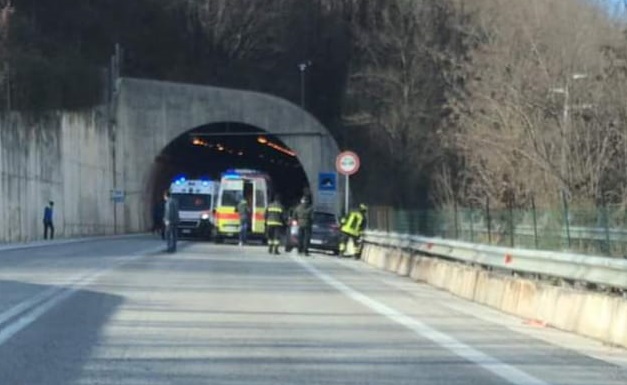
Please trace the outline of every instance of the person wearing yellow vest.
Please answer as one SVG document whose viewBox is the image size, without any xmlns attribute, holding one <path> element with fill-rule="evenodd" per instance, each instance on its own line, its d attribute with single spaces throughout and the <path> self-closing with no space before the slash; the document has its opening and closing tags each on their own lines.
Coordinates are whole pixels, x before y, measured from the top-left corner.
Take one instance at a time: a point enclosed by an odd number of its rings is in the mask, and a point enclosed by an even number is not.
<svg viewBox="0 0 627 385">
<path fill-rule="evenodd" d="M 340 231 L 341 233 L 341 239 L 339 247 L 341 256 L 350 256 L 359 257 L 361 251 L 357 249 L 357 244 L 367 226 L 367 206 L 364 204 L 360 204 L 359 209 L 352 209 L 346 216 L 342 218 Z M 347 244 L 349 240 L 352 240 L 355 247 L 355 252 L 354 253 L 347 254 Z"/>
<path fill-rule="evenodd" d="M 280 238 L 281 230 L 285 223 L 284 209 L 279 200 L 278 194 L 268 206 L 265 213 L 265 223 L 267 231 L 268 245 L 269 247 L 268 252 L 271 254 L 279 255 Z"/>
</svg>

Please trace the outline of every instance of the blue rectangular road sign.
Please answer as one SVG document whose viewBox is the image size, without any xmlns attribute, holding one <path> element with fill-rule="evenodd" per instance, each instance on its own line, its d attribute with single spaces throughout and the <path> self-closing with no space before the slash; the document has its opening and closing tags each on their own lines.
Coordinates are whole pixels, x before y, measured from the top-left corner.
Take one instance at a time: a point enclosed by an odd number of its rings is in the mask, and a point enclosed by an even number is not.
<svg viewBox="0 0 627 385">
<path fill-rule="evenodd" d="M 337 173 L 324 173 L 320 172 L 318 180 L 318 191 L 337 191 Z"/>
<path fill-rule="evenodd" d="M 125 194 L 123 190 L 111 190 L 111 200 L 116 203 L 123 203 L 125 198 Z"/>
</svg>

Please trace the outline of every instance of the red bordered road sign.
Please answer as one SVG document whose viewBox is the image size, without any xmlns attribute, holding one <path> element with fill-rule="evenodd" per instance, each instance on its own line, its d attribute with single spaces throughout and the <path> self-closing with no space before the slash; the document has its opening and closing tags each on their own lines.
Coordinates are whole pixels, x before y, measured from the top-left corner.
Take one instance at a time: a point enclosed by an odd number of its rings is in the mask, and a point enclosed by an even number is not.
<svg viewBox="0 0 627 385">
<path fill-rule="evenodd" d="M 360 166 L 360 160 L 357 154 L 351 151 L 346 151 L 339 154 L 336 159 L 336 169 L 340 174 L 349 176 L 355 174 L 359 170 Z"/>
</svg>

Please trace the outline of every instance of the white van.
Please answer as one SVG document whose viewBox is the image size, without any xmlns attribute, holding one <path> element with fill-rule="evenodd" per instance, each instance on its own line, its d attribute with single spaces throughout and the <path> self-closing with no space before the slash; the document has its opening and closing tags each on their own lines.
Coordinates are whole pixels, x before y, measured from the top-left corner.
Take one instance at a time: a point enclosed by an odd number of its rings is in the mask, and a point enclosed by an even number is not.
<svg viewBox="0 0 627 385">
<path fill-rule="evenodd" d="M 219 187 L 219 182 L 208 180 L 187 180 L 184 178 L 180 178 L 171 183 L 170 190 L 173 198 L 177 200 L 179 207 L 179 213 L 180 221 L 178 229 L 181 236 L 199 237 L 210 239 L 215 225 L 214 217 L 213 213 L 216 206 Z"/>
</svg>

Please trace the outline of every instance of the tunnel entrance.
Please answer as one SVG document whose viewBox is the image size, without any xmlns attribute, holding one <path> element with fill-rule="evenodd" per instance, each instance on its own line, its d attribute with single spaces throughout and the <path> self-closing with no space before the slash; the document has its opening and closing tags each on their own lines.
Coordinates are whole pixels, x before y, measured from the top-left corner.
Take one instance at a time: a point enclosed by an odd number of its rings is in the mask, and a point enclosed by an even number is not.
<svg viewBox="0 0 627 385">
<path fill-rule="evenodd" d="M 269 174 L 275 192 L 281 196 L 281 202 L 287 207 L 294 206 L 304 194 L 309 194 L 309 182 L 297 153 L 287 146 L 278 138 L 257 127 L 245 124 L 232 122 L 210 124 L 193 129 L 179 136 L 165 147 L 155 160 L 151 179 L 152 201 L 153 205 L 162 199 L 162 193 L 169 187 L 171 182 L 178 178 L 219 180 L 222 173 L 230 169 L 255 169 Z"/>
</svg>

